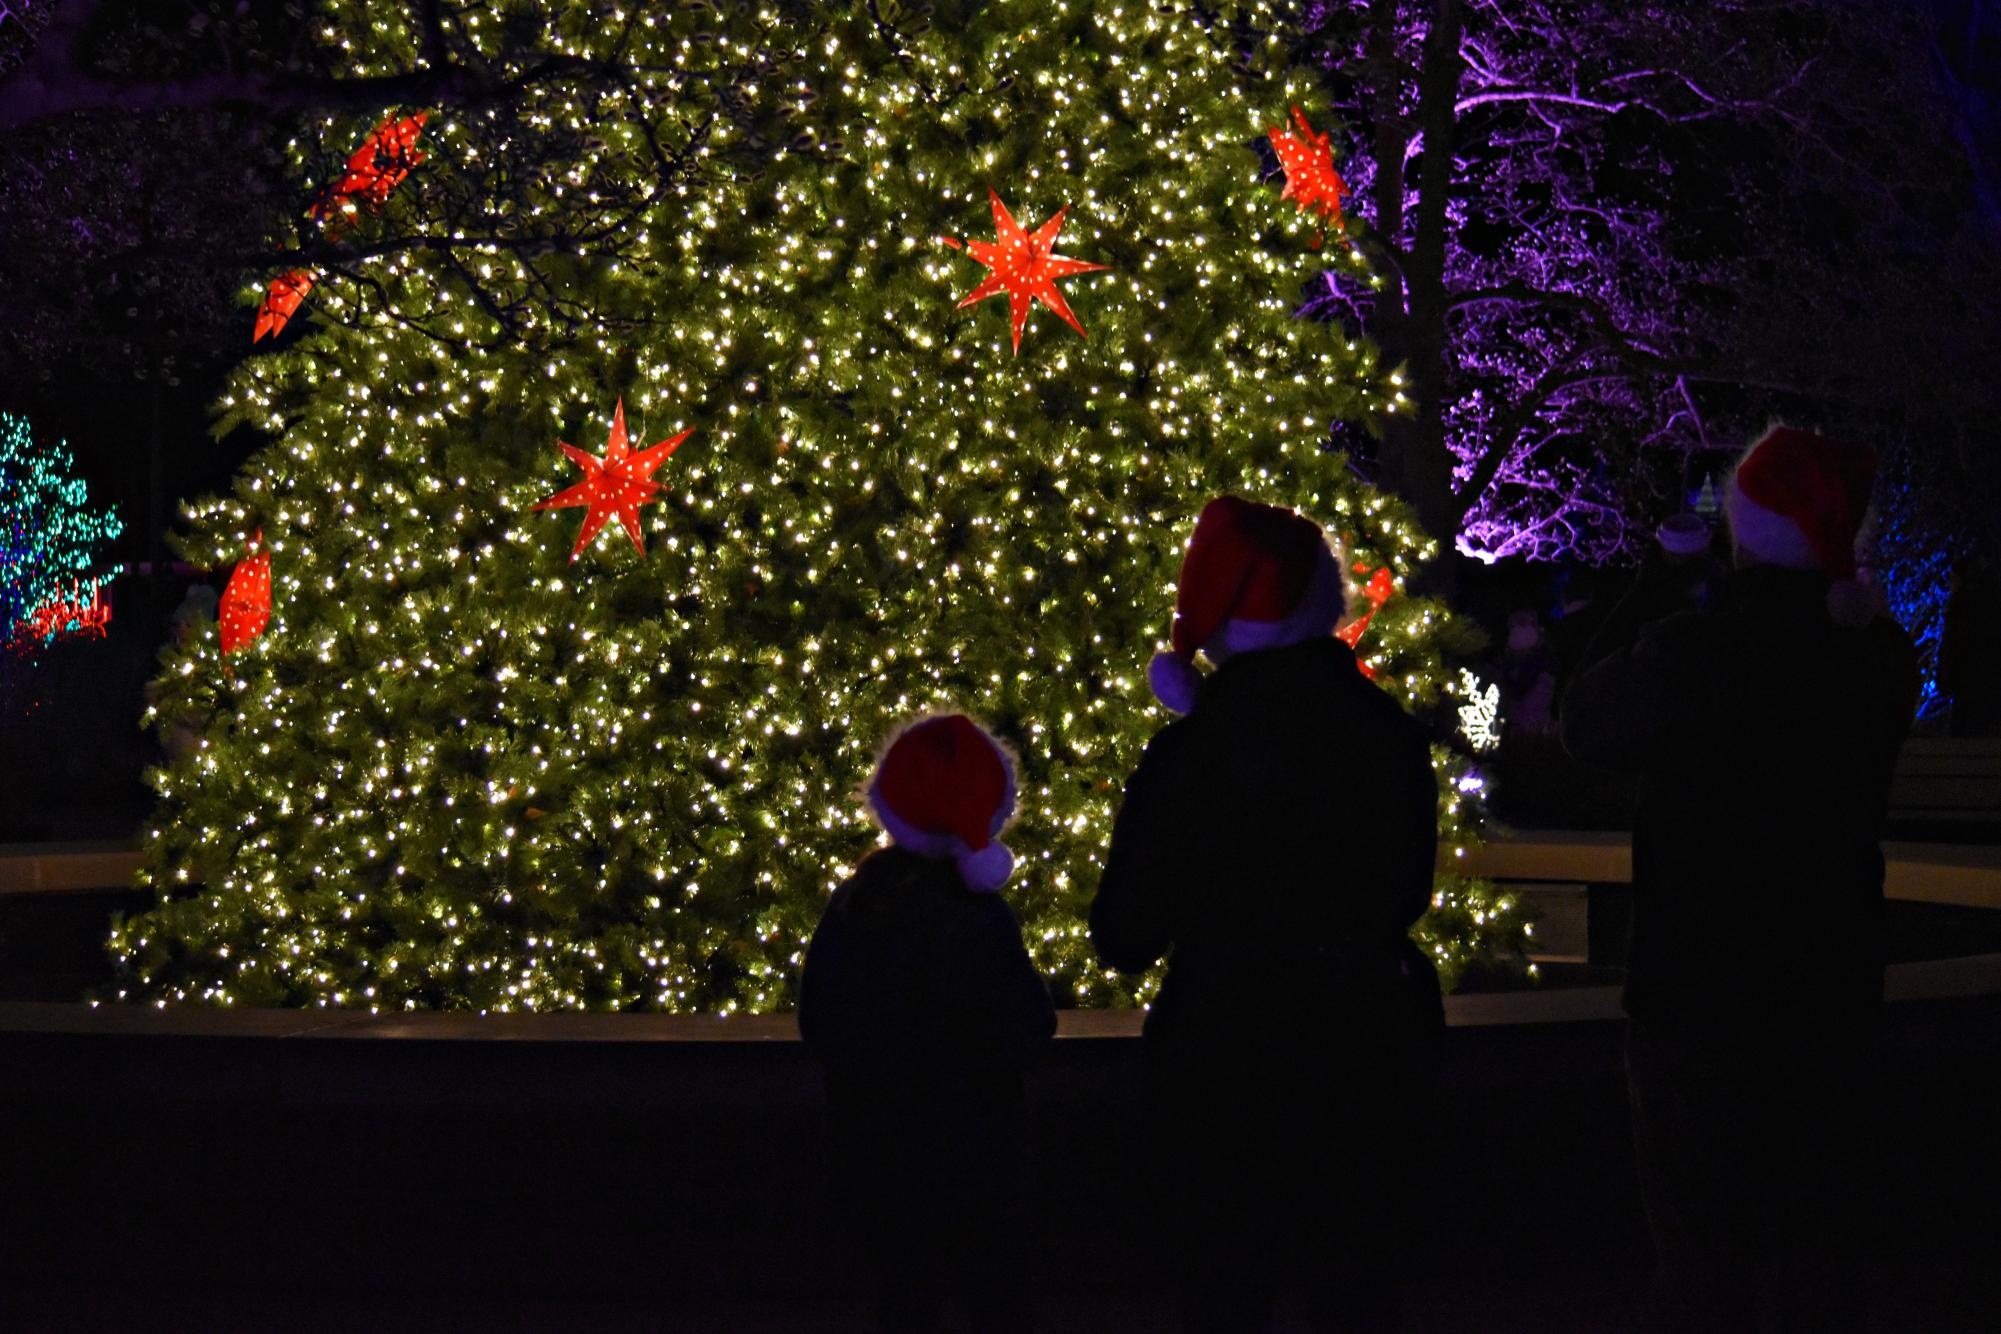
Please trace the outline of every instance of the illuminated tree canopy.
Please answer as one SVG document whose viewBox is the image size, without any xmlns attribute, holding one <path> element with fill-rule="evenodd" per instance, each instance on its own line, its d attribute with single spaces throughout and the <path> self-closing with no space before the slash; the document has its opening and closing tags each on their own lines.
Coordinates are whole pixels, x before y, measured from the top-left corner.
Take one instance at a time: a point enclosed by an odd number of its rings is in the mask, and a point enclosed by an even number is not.
<svg viewBox="0 0 2001 1334">
<path fill-rule="evenodd" d="M 87 487 L 66 447 L 60 443 L 36 443 L 27 418 L 0 412 L 0 649 L 31 657 L 58 637 L 101 627 L 100 591 L 116 571 L 104 563 L 108 545 L 122 533 L 122 523 L 110 509 L 91 507 Z"/>
<path fill-rule="evenodd" d="M 213 632 L 172 653 L 160 683 L 160 716 L 205 719 L 202 744 L 158 774 L 148 873 L 165 901 L 116 930 L 122 998 L 389 1008 L 763 1010 L 786 1006 L 824 897 L 877 838 L 855 793 L 893 724 L 946 704 L 974 711 L 1022 752 L 1014 901 L 1038 965 L 1073 1002 L 1128 1005 L 1148 991 L 1099 967 L 1082 924 L 1122 782 L 1163 718 L 1142 669 L 1167 632 L 1180 547 L 1203 499 L 1225 489 L 1300 508 L 1346 539 L 1354 576 L 1385 595 L 1357 647 L 1384 689 L 1449 721 L 1463 700 L 1445 659 L 1470 647 L 1468 630 L 1401 581 L 1440 553 L 1404 505 L 1359 483 L 1327 443 L 1331 425 L 1409 409 L 1370 345 L 1293 316 L 1321 228 L 1259 175 L 1258 139 L 1295 104 L 1326 122 L 1318 75 L 1287 60 L 1260 5 L 1226 27 L 1182 6 L 999 0 L 937 27 L 892 3 L 826 7 L 802 27 L 738 7 L 622 7 L 579 0 L 533 30 L 488 5 L 446 6 L 445 39 L 490 71 L 572 69 L 577 76 L 520 80 L 508 108 L 433 108 L 421 165 L 383 210 L 381 229 L 438 239 L 361 256 L 317 290 L 309 332 L 243 364 L 218 412 L 272 433 L 231 496 L 195 506 L 185 551 L 211 567 L 240 559 L 258 529 L 273 557 L 270 627 L 224 665 Z M 688 431 L 639 514 L 645 554 L 612 522 L 570 562 L 580 515 L 530 508 L 578 479 L 559 441 L 600 456 L 619 400 L 635 451 Z M 1013 352 L 1007 301 L 959 305 L 991 272 L 962 243 L 996 236 L 990 189 L 1030 233 L 1065 209 L 1058 252 L 1103 268 L 1058 279 L 1083 335 L 1038 304 Z M 1447 973 L 1521 938 L 1513 906 L 1481 884 L 1446 875 L 1421 933 Z M 371 78 L 418 63 L 426 28 L 358 1 L 333 7 L 326 36 Z M 1474 836 L 1465 759 L 1440 745 L 1444 846 Z M 437 234 L 435 207 L 480 209 L 481 181 L 536 182 L 463 238 Z M 620 211 L 607 249 L 512 247 L 507 235 L 557 235 L 610 202 Z M 327 145 L 352 145 L 387 106 L 325 124 Z M 759 155 L 736 151 L 769 112 L 792 127 Z"/>
</svg>

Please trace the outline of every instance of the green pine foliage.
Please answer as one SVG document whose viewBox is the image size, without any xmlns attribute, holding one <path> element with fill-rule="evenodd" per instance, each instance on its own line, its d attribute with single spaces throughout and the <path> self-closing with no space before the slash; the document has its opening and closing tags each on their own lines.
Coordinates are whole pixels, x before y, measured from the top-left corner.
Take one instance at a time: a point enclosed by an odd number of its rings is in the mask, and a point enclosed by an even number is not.
<svg viewBox="0 0 2001 1334">
<path fill-rule="evenodd" d="M 719 82 L 696 69 L 760 42 L 786 49 L 733 115 L 780 107 L 794 131 L 739 159 L 711 138 L 704 170 L 660 194 L 613 264 L 586 252 L 564 276 L 562 317 L 510 337 L 493 302 L 467 298 L 466 255 L 414 247 L 325 292 L 323 324 L 290 348 L 245 363 L 222 411 L 276 435 L 229 498 L 198 508 L 186 550 L 207 564 L 234 560 L 260 525 L 274 553 L 274 619 L 262 639 L 224 663 L 212 635 L 168 656 L 161 713 L 206 718 L 201 746 L 160 772 L 148 867 L 164 904 L 116 929 L 121 998 L 390 1008 L 764 1010 L 786 1007 L 824 897 L 878 839 L 857 793 L 889 731 L 926 710 L 965 707 L 1019 750 L 1023 793 L 1009 896 L 1054 987 L 1080 1004 L 1133 1004 L 1152 990 L 1101 969 L 1082 925 L 1124 778 L 1166 716 L 1147 693 L 1144 667 L 1168 629 L 1179 552 L 1202 501 L 1225 489 L 1304 510 L 1344 538 L 1356 569 L 1409 575 L 1438 554 L 1402 505 L 1359 484 L 1326 444 L 1331 423 L 1397 409 L 1397 389 L 1370 349 L 1290 316 L 1299 289 L 1329 255 L 1259 158 L 1261 135 L 1295 104 L 1325 122 L 1315 81 L 1248 25 L 1222 29 L 1175 5 L 997 0 L 931 26 L 892 4 L 826 7 L 776 34 L 764 14 L 677 7 L 617 58 L 678 67 L 631 83 L 614 124 L 566 122 L 584 99 L 551 86 L 534 143 L 587 161 L 540 160 L 554 216 L 571 170 L 642 201 L 658 145 L 683 146 Z M 989 270 L 940 239 L 992 239 L 989 187 L 1028 229 L 1069 207 L 1057 251 L 1108 268 L 1060 280 L 1087 338 L 1039 308 L 1011 353 L 1006 297 L 956 308 Z M 571 564 L 581 510 L 528 511 L 578 478 L 558 440 L 599 455 L 621 397 L 636 449 L 694 428 L 657 476 L 673 488 L 643 510 L 643 557 L 613 523 Z M 1471 645 L 1444 607 L 1399 589 L 1360 642 L 1385 689 L 1451 718 L 1446 657 Z M 475 118 L 435 109 L 422 164 L 377 226 L 471 189 L 500 150 Z M 1520 940 L 1519 914 L 1480 883 L 1447 877 L 1422 931 L 1447 971 Z M 1448 847 L 1474 836 L 1455 781 L 1465 762 L 1441 745 L 1441 830 Z M 564 52 L 611 40 L 617 25 L 573 23 L 540 38 Z M 395 66 L 398 34 L 374 29 L 376 68 Z M 721 40 L 689 41 L 688 22 L 724 30 Z M 520 264 L 502 245 L 473 262 Z"/>
</svg>

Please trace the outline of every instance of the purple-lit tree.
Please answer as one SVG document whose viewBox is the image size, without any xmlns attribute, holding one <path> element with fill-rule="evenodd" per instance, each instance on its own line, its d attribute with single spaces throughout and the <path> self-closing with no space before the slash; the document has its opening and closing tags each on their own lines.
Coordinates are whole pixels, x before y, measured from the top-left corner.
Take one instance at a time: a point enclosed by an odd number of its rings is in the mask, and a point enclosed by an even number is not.
<svg viewBox="0 0 2001 1334">
<path fill-rule="evenodd" d="M 1316 0 L 1299 11 L 1334 81 L 1352 140 L 1342 166 L 1355 190 L 1356 238 L 1382 277 L 1373 290 L 1328 277 L 1308 296 L 1307 311 L 1368 333 L 1405 366 L 1414 410 L 1385 422 L 1381 479 L 1414 501 L 1431 530 L 1455 532 L 1460 550 L 1482 557 L 1616 561 L 1637 553 L 1651 520 L 1679 504 L 1773 414 L 1878 444 L 1886 452 L 1876 556 L 1884 588 L 1929 660 L 1942 632 L 1945 573 L 1959 557 L 2001 555 L 2001 381 L 2001 117 L 1986 0 L 1724 0 L 1702 5 L 1594 0 Z"/>
<path fill-rule="evenodd" d="M 1730 358 L 1729 322 L 1745 238 L 1730 231 L 1731 182 L 1712 165 L 1719 143 L 1791 127 L 1813 97 L 1801 48 L 1815 29 L 1801 0 L 1729 0 L 1700 6 L 1581 0 L 1323 0 L 1304 9 L 1356 141 L 1345 161 L 1362 222 L 1357 239 L 1382 276 L 1372 291 L 1328 275 L 1308 310 L 1367 332 L 1406 367 L 1415 411 L 1385 422 L 1382 478 L 1412 500 L 1432 530 L 1456 532 L 1461 551 L 1481 557 L 1615 559 L 1631 549 L 1636 522 L 1677 506 L 1691 452 L 1738 444 L 1742 422 L 1714 423 L 1708 386 L 1751 379 Z"/>
</svg>

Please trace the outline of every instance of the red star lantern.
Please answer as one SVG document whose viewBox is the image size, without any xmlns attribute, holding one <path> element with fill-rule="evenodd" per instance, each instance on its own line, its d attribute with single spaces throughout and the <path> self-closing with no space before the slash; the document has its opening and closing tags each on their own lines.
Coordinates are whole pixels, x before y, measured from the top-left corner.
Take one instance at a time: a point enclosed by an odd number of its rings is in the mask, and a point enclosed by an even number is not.
<svg viewBox="0 0 2001 1334">
<path fill-rule="evenodd" d="M 253 344 L 268 336 L 275 336 L 283 330 L 315 283 L 315 277 L 311 271 L 300 269 L 284 273 L 271 282 L 265 298 L 258 309 L 253 336 Z"/>
<path fill-rule="evenodd" d="M 235 567 L 219 602 L 220 633 L 222 652 L 226 656 L 234 653 L 262 635 L 269 622 L 272 606 L 271 561 L 269 551 L 258 551 L 262 538 L 261 529 L 251 539 L 249 556 Z"/>
<path fill-rule="evenodd" d="M 638 515 L 638 507 L 653 500 L 665 485 L 649 477 L 692 432 L 692 428 L 641 451 L 630 451 L 620 398 L 617 405 L 606 452 L 601 459 L 563 441 L 558 445 L 585 474 L 583 481 L 532 506 L 534 512 L 566 507 L 587 507 L 587 512 L 571 556 L 572 562 L 615 514 L 641 555 L 645 553 Z"/>
<path fill-rule="evenodd" d="M 415 142 L 429 116 L 427 111 L 400 119 L 390 117 L 380 121 L 350 158 L 342 175 L 309 210 L 309 216 L 323 222 L 328 239 L 337 238 L 353 221 L 361 206 L 379 209 L 425 155 L 415 150 Z M 252 343 L 281 332 L 316 281 L 316 274 L 304 269 L 290 271 L 273 280 L 257 314 Z"/>
<path fill-rule="evenodd" d="M 1024 324 L 1034 301 L 1039 300 L 1082 336 L 1087 336 L 1054 282 L 1057 278 L 1106 269 L 1108 266 L 1056 255 L 1052 251 L 1067 211 L 1067 204 L 1032 234 L 1023 230 L 991 187 L 989 192 L 997 235 L 996 242 L 970 241 L 964 244 L 972 256 L 993 272 L 957 305 L 960 309 L 1004 292 L 1008 294 L 1014 351 L 1017 355 Z M 959 249 L 960 242 L 944 237 L 945 243 Z"/>
<path fill-rule="evenodd" d="M 426 156 L 415 149 L 415 143 L 430 113 L 422 112 L 400 119 L 388 117 L 380 122 L 350 157 L 343 175 L 311 211 L 314 217 L 329 218 L 336 224 L 353 214 L 358 204 L 380 209 L 397 187 Z"/>
<path fill-rule="evenodd" d="M 1329 133 L 1315 133 L 1302 110 L 1295 106 L 1290 110 L 1300 133 L 1295 135 L 1277 126 L 1268 127 L 1268 136 L 1287 180 L 1281 198 L 1293 198 L 1302 212 L 1321 216 L 1329 225 L 1339 227 L 1343 220 L 1341 200 L 1348 188 L 1334 167 Z"/>
<path fill-rule="evenodd" d="M 1361 591 L 1370 606 L 1360 616 L 1336 630 L 1335 636 L 1354 650 L 1375 615 L 1394 592 L 1394 579 L 1387 566 L 1377 569 Z M 1366 677 L 1373 678 L 1376 671 L 1358 658 L 1358 666 Z M 1368 568 L 1366 564 L 1359 564 L 1354 567 L 1356 573 L 1364 573 Z"/>
</svg>

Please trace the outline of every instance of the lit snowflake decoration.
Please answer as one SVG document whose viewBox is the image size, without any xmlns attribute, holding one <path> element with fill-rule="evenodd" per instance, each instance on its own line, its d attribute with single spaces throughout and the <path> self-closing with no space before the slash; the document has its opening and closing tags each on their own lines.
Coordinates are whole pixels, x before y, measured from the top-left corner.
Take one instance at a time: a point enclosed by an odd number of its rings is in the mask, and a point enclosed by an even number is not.
<svg viewBox="0 0 2001 1334">
<path fill-rule="evenodd" d="M 1460 668 L 1460 692 L 1468 702 L 1459 706 L 1457 713 L 1461 732 L 1475 753 L 1490 753 L 1499 745 L 1500 712 L 1500 690 L 1497 684 L 1483 684 L 1475 673 L 1468 669 Z"/>
</svg>

